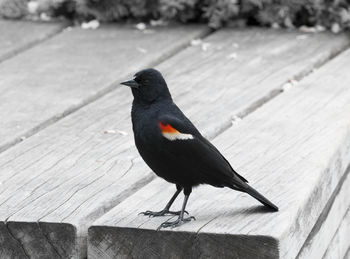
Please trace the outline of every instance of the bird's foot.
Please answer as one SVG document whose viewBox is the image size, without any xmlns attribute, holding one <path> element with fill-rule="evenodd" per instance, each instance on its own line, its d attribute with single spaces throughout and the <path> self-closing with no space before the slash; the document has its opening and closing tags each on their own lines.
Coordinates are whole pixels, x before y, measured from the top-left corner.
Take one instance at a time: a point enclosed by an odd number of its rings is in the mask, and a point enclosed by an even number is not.
<svg viewBox="0 0 350 259">
<path fill-rule="evenodd" d="M 161 224 L 157 229 L 158 230 L 160 230 L 162 228 L 167 228 L 169 227 L 174 228 L 179 226 L 185 223 L 186 222 L 188 222 L 192 220 L 196 220 L 195 217 L 191 216 L 186 218 L 180 217 L 175 221 L 169 222 L 167 221 Z"/>
<path fill-rule="evenodd" d="M 157 212 L 147 210 L 147 211 L 139 213 L 140 216 L 140 214 L 145 215 L 151 217 L 155 217 L 169 215 L 180 215 L 181 211 L 170 211 L 165 209 Z M 183 211 L 187 214 L 189 213 L 187 211 Z"/>
</svg>

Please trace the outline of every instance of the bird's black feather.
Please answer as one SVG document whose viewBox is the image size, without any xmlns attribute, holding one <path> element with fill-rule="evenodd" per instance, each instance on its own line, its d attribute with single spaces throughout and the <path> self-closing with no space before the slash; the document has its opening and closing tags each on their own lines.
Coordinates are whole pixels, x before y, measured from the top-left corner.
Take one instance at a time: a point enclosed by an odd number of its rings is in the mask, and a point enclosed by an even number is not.
<svg viewBox="0 0 350 259">
<path fill-rule="evenodd" d="M 155 173 L 159 176 L 170 182 L 189 190 L 194 186 L 201 184 L 209 184 L 218 187 L 228 187 L 240 191 L 248 193 L 266 206 L 274 210 L 279 210 L 276 206 L 247 184 L 247 180 L 236 172 L 224 157 L 198 130 L 176 105 L 173 101 L 165 81 L 160 73 L 153 69 L 149 69 L 137 73 L 135 80 L 140 87 L 132 89 L 134 97 L 132 112 L 132 117 L 134 136 L 137 149 L 144 160 Z M 180 138 L 176 139 L 168 138 L 167 132 L 164 133 L 162 126 L 172 129 L 178 136 L 190 136 L 187 138 Z"/>
</svg>

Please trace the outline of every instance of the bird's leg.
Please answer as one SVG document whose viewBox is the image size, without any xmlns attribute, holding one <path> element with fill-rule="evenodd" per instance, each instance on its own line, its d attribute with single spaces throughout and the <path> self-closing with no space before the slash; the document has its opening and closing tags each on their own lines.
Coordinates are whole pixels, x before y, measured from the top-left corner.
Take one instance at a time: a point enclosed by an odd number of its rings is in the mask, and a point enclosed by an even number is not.
<svg viewBox="0 0 350 259">
<path fill-rule="evenodd" d="M 166 205 L 164 209 L 160 211 L 156 212 L 147 210 L 149 211 L 142 212 L 139 214 L 147 215 L 151 217 L 154 217 L 168 215 L 180 215 L 181 211 L 170 211 L 170 208 L 173 203 L 182 190 L 183 189 L 181 186 L 177 185 L 177 189 L 175 193 L 170 200 Z M 185 213 L 187 213 L 188 214 L 186 210 Z"/>
<path fill-rule="evenodd" d="M 185 194 L 185 196 L 183 204 L 182 209 L 177 220 L 170 222 L 167 221 L 163 223 L 159 226 L 157 230 L 159 230 L 162 228 L 172 227 L 173 228 L 181 225 L 186 222 L 193 220 L 195 220 L 195 217 L 191 216 L 184 218 L 184 215 L 187 202 L 190 194 L 192 190 L 192 188 L 185 188 L 184 192 Z"/>
</svg>

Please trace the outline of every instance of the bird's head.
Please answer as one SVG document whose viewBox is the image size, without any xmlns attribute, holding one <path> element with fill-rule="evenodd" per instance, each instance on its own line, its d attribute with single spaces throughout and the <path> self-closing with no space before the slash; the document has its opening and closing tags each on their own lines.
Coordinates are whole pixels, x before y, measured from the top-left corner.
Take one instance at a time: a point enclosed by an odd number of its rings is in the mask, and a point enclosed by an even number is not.
<svg viewBox="0 0 350 259">
<path fill-rule="evenodd" d="M 148 68 L 150 69 L 145 69 L 138 72 L 134 75 L 133 79 L 120 83 L 130 87 L 132 91 L 135 100 L 146 102 L 152 102 L 158 99 L 165 98 L 171 98 L 171 96 L 166 83 L 161 73 L 153 68 Z"/>
</svg>

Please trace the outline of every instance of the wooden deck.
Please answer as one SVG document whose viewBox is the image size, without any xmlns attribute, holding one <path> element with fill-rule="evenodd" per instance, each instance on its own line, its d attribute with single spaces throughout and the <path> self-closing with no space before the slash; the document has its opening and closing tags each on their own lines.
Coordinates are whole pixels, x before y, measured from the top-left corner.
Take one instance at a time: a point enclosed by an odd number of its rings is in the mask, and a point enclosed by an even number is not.
<svg viewBox="0 0 350 259">
<path fill-rule="evenodd" d="M 350 234 L 350 86 L 350 37 L 344 34 L 336 36 L 328 33 L 305 34 L 295 31 L 260 29 L 223 29 L 213 32 L 202 26 L 153 27 L 143 32 L 127 25 L 105 25 L 95 30 L 83 30 L 77 27 L 67 29 L 65 24 L 46 24 L 0 21 L 0 119 L 0 258 L 131 258 L 349 258 Z M 160 70 L 165 77 L 176 102 L 207 137 L 211 139 L 240 173 L 250 180 L 251 184 L 280 206 L 279 213 L 265 213 L 257 202 L 246 195 L 232 191 L 204 186 L 195 189 L 189 200 L 188 211 L 198 219 L 173 230 L 155 231 L 159 224 L 172 217 L 148 218 L 137 213 L 149 209 L 161 209 L 174 190 L 173 186 L 155 177 L 140 158 L 134 146 L 130 118 L 132 96 L 129 90 L 117 84 L 140 69 L 153 66 Z M 205 45 L 190 44 L 191 40 L 201 38 Z M 180 207 L 181 198 L 173 206 Z M 127 134 L 106 133 L 121 131 Z"/>
</svg>

